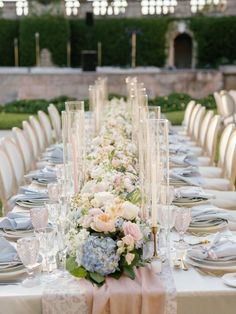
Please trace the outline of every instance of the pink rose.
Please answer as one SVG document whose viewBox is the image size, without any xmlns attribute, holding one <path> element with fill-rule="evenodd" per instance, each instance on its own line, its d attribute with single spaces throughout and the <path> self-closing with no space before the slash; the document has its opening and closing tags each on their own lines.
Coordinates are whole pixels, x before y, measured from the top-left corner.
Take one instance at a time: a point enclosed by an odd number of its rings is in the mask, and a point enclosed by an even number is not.
<svg viewBox="0 0 236 314">
<path fill-rule="evenodd" d="M 97 215 L 95 216 L 91 225 L 91 226 L 95 231 L 99 232 L 103 232 L 108 233 L 106 232 L 111 232 L 115 231 L 115 223 L 114 219 L 111 218 L 110 215 L 106 214 L 107 213 L 103 213 L 99 215 Z"/>
<path fill-rule="evenodd" d="M 127 263 L 129 266 L 132 262 L 135 256 L 135 254 L 131 253 L 127 253 L 125 257 Z"/>
<path fill-rule="evenodd" d="M 126 235 L 126 236 L 122 238 L 123 243 L 128 246 L 133 246 L 134 244 L 134 238 L 130 235 Z"/>
<path fill-rule="evenodd" d="M 125 235 L 130 235 L 135 239 L 133 240 L 138 241 L 142 239 L 142 234 L 138 225 L 129 221 L 128 222 L 124 222 L 123 225 L 123 230 Z"/>
</svg>

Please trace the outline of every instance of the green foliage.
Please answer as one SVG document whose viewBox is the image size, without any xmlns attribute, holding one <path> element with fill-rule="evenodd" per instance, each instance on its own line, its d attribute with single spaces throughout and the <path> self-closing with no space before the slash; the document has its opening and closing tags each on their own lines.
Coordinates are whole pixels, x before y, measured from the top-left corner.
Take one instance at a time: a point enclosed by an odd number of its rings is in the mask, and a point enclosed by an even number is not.
<svg viewBox="0 0 236 314">
<path fill-rule="evenodd" d="M 130 30 L 136 29 L 138 31 L 137 38 L 137 65 L 147 65 L 164 66 L 165 60 L 165 34 L 168 24 L 168 18 L 162 18 L 156 19 L 152 18 L 146 19 L 102 19 L 96 20 L 94 27 L 87 26 L 84 20 L 71 20 L 72 66 L 79 66 L 81 63 L 81 50 L 96 50 L 99 40 L 102 44 L 102 61 L 103 65 L 129 66 L 131 62 L 131 39 Z"/>
<path fill-rule="evenodd" d="M 182 93 L 172 93 L 168 96 L 160 96 L 156 97 L 153 99 L 149 100 L 149 106 L 161 106 L 161 110 L 164 114 L 166 112 L 177 111 L 181 111 L 185 110 L 186 106 L 191 99 L 193 99 L 192 97 L 186 94 Z M 211 95 L 210 95 L 202 99 L 196 99 L 196 101 L 203 105 L 208 109 L 212 109 L 216 108 L 216 104 L 213 96 Z"/>
<path fill-rule="evenodd" d="M 36 62 L 35 51 L 35 33 L 39 32 L 40 36 L 40 49 L 46 48 L 49 49 L 52 54 L 53 62 L 57 65 L 61 66 L 65 66 L 67 62 L 67 43 L 69 39 L 70 35 L 70 29 L 68 20 L 63 17 L 57 16 L 44 15 L 39 17 L 27 17 L 22 19 L 20 23 L 20 62 L 22 66 L 34 66 Z"/>
<path fill-rule="evenodd" d="M 59 96 L 61 97 L 57 97 L 50 100 L 41 99 L 21 100 L 14 101 L 9 103 L 4 106 L 1 107 L 1 111 L 8 113 L 22 113 L 35 114 L 40 110 L 47 112 L 48 104 L 52 103 L 57 107 L 60 112 L 65 109 L 65 101 L 71 100 L 75 100 L 75 98 L 73 98 L 65 96 Z"/>
<path fill-rule="evenodd" d="M 190 26 L 195 36 L 197 42 L 198 48 L 198 66 L 208 68 L 216 67 L 222 64 L 231 64 L 236 62 L 236 45 L 232 44 L 232 40 L 236 37 L 236 16 L 232 16 L 228 17 L 195 17 L 190 20 Z"/>
<path fill-rule="evenodd" d="M 18 20 L 10 20 L 0 19 L 0 66 L 14 66 L 14 38 L 18 38 L 18 34 L 19 22 Z"/>
</svg>

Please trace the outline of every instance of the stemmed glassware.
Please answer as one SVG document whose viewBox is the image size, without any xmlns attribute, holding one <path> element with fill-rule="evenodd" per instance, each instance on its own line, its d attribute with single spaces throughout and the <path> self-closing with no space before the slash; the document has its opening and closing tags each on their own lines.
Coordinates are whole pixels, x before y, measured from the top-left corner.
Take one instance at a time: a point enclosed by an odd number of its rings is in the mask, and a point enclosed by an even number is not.
<svg viewBox="0 0 236 314">
<path fill-rule="evenodd" d="M 45 205 L 45 207 L 39 207 L 31 208 L 30 211 L 30 216 L 32 223 L 33 226 L 35 230 L 39 229 L 46 228 L 48 224 L 48 210 Z"/>
<path fill-rule="evenodd" d="M 33 237 L 26 237 L 18 240 L 17 241 L 17 251 L 20 258 L 25 267 L 26 267 L 29 277 L 25 279 L 22 283 L 25 287 L 32 287 L 38 284 L 39 284 L 39 279 L 34 277 L 34 268 L 38 265 L 37 260 L 38 262 L 39 252 L 39 242 L 37 238 Z"/>
<path fill-rule="evenodd" d="M 55 276 L 51 273 L 53 269 L 52 268 L 51 266 L 56 264 L 56 256 L 58 249 L 58 247 L 56 241 L 56 229 L 52 227 L 48 227 L 44 228 L 35 230 L 35 234 L 36 238 L 39 242 L 39 245 L 40 253 L 43 257 L 45 264 L 44 266 L 43 264 L 43 270 L 46 270 L 46 276 L 43 277 L 43 281 L 48 282 L 55 279 Z"/>
<path fill-rule="evenodd" d="M 176 248 L 181 250 L 182 249 L 186 249 L 188 246 L 184 239 L 184 235 L 188 228 L 190 224 L 191 220 L 191 209 L 186 207 L 181 207 L 177 209 L 177 210 L 175 222 L 175 228 L 176 230 L 179 234 L 179 240 L 177 243 Z"/>
</svg>

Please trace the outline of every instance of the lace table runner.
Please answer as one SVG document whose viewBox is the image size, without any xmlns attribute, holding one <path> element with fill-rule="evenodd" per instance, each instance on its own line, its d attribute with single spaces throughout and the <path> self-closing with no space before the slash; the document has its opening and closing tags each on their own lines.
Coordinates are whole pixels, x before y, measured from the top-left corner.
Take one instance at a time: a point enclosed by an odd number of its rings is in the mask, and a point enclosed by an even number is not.
<svg viewBox="0 0 236 314">
<path fill-rule="evenodd" d="M 59 278 L 56 282 L 54 281 L 46 286 L 43 292 L 42 301 L 42 313 L 45 314 L 88 314 L 88 310 L 86 296 L 86 290 L 80 285 L 80 280 L 72 278 Z"/>
</svg>

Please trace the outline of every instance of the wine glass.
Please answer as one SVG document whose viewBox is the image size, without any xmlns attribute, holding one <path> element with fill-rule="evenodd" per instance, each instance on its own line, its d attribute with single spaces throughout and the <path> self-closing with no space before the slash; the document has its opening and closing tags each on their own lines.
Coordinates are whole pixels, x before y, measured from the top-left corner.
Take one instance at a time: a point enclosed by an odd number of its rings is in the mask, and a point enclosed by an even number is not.
<svg viewBox="0 0 236 314">
<path fill-rule="evenodd" d="M 35 228 L 33 229 L 39 229 L 46 228 L 48 224 L 48 210 L 46 206 L 44 207 L 35 207 L 30 209 L 30 215 L 33 227 Z"/>
<path fill-rule="evenodd" d="M 46 276 L 44 276 L 43 281 L 48 282 L 55 279 L 55 275 L 54 277 L 52 273 L 53 269 L 53 264 L 55 267 L 56 263 L 56 256 L 58 249 L 56 241 L 56 229 L 52 227 L 46 227 L 48 228 L 39 229 L 35 230 L 35 235 L 39 242 L 39 246 L 41 255 L 42 255 L 44 260 L 43 265 L 43 271 L 46 271 Z"/>
<path fill-rule="evenodd" d="M 190 224 L 191 220 L 191 209 L 186 207 L 181 207 L 177 209 L 177 210 L 175 222 L 175 228 L 176 230 L 179 234 L 179 240 L 177 244 L 177 248 L 182 249 L 184 249 L 188 247 L 188 245 L 184 240 L 184 235 L 188 228 Z"/>
<path fill-rule="evenodd" d="M 52 202 L 59 202 L 59 200 L 61 192 L 61 184 L 60 184 L 57 182 L 52 182 L 54 183 L 49 183 L 47 186 L 48 193 L 49 199 Z"/>
<path fill-rule="evenodd" d="M 57 226 L 58 221 L 60 214 L 60 209 L 61 205 L 57 203 L 47 203 L 46 206 L 48 212 L 49 220 L 52 224 L 53 226 Z"/>
<path fill-rule="evenodd" d="M 29 277 L 25 279 L 22 283 L 25 287 L 32 287 L 38 284 L 39 284 L 39 280 L 34 277 L 34 269 L 38 264 L 37 262 L 39 254 L 39 240 L 34 237 L 26 237 L 17 240 L 17 251 L 20 258 L 25 267 L 26 267 Z"/>
</svg>

